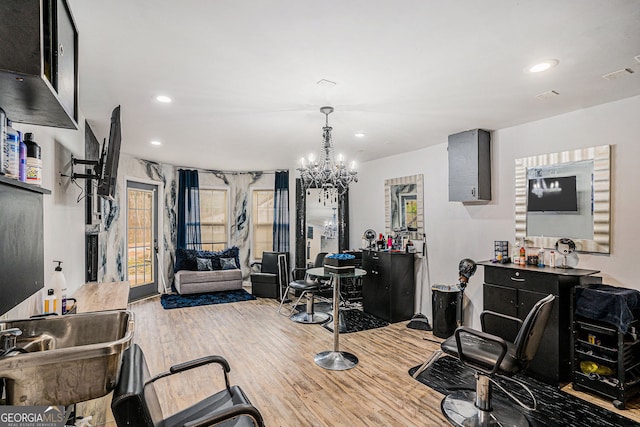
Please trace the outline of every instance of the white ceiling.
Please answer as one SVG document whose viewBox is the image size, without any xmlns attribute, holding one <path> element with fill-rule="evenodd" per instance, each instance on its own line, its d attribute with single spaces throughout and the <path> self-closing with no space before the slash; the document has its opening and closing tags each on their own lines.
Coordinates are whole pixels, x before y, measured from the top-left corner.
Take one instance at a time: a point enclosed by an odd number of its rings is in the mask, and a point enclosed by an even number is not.
<svg viewBox="0 0 640 427">
<path fill-rule="evenodd" d="M 446 142 L 447 135 L 474 128 L 496 130 L 640 94 L 640 34 L 640 0 L 333 0 L 321 1 L 299 0 L 69 0 L 80 36 L 80 107 L 100 141 L 107 136 L 110 112 L 117 104 L 122 106 L 123 136 L 122 151 L 142 158 L 182 166 L 229 170 L 264 170 L 291 167 L 301 156 L 319 152 L 324 118 L 318 109 L 325 104 L 336 107 L 330 118 L 336 151 L 361 162 Z M 542 74 L 525 73 L 527 66 L 550 57 L 560 60 L 558 66 Z M 610 82 L 601 76 L 626 67 L 636 72 Z M 560 95 L 539 101 L 535 95 L 554 89 Z M 154 101 L 156 94 L 170 95 L 174 101 L 167 105 Z M 317 84 L 322 78 L 337 83 L 333 86 Z M 162 140 L 162 147 L 150 146 L 151 139 Z M 366 133 L 365 138 L 355 138 L 356 131 Z"/>
</svg>

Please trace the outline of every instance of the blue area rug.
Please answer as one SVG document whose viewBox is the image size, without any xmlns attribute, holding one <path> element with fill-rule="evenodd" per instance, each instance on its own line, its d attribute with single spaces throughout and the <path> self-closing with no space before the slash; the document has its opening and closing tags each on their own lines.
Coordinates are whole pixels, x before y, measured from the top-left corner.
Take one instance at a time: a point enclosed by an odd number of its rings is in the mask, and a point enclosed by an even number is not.
<svg viewBox="0 0 640 427">
<path fill-rule="evenodd" d="M 164 309 L 170 309 L 205 305 L 220 304 L 251 300 L 255 300 L 257 298 L 243 289 L 233 290 L 207 293 L 179 295 L 180 294 L 165 294 L 161 296 L 161 303 Z"/>
</svg>

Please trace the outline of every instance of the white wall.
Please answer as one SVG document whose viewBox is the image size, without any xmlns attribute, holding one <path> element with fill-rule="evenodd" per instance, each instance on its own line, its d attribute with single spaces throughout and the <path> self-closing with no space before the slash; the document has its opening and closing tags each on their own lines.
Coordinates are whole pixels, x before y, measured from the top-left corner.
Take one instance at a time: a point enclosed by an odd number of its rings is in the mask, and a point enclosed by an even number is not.
<svg viewBox="0 0 640 427">
<path fill-rule="evenodd" d="M 452 284 L 457 282 L 458 261 L 467 257 L 478 261 L 490 259 L 493 255 L 493 240 L 514 241 L 515 231 L 514 206 L 514 163 L 516 158 L 606 144 L 612 145 L 612 175 L 611 210 L 612 214 L 611 255 L 580 254 L 579 268 L 600 270 L 605 283 L 632 288 L 640 289 L 633 264 L 637 249 L 636 240 L 640 234 L 640 222 L 637 217 L 640 206 L 640 170 L 638 166 L 640 155 L 640 119 L 640 97 L 632 97 L 624 100 L 594 107 L 539 121 L 492 132 L 492 202 L 480 205 L 468 205 L 448 201 L 448 164 L 446 140 L 425 149 L 364 163 L 360 167 L 359 182 L 350 188 L 350 242 L 360 242 L 363 231 L 371 227 L 378 232 L 384 231 L 384 179 L 424 173 L 425 229 L 427 237 L 431 284 L 440 283 Z M 466 291 L 471 307 L 467 314 L 473 325 L 478 326 L 478 315 L 482 308 L 483 269 L 479 268 Z M 422 311 L 431 319 L 430 288 L 425 275 Z"/>
<path fill-rule="evenodd" d="M 84 200 L 76 202 L 81 192 L 68 178 L 60 177 L 59 173 L 69 174 L 71 170 L 70 162 L 72 153 L 78 158 L 84 158 L 84 120 L 82 116 L 80 130 L 69 130 L 14 123 L 13 127 L 23 133 L 30 132 L 34 133 L 34 140 L 41 146 L 43 163 L 42 186 L 52 191 L 52 195 L 44 195 L 44 289 L 48 288 L 55 265 L 52 260 L 61 260 L 70 295 L 84 283 L 85 256 L 84 243 L 85 226 L 84 211 Z M 5 314 L 2 318 L 22 318 L 41 312 L 41 294 L 37 293 Z M 85 180 L 77 180 L 78 184 L 84 187 Z"/>
</svg>

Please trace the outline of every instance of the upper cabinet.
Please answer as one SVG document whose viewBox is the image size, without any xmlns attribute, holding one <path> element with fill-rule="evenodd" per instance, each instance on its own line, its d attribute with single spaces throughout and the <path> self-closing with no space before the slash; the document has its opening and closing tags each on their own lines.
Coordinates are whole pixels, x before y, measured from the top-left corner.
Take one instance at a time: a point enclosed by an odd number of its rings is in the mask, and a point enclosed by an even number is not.
<svg viewBox="0 0 640 427">
<path fill-rule="evenodd" d="M 449 182 L 449 201 L 470 202 L 491 201 L 491 163 L 490 134 L 487 130 L 475 129 L 451 135 L 448 138 Z"/>
<path fill-rule="evenodd" d="M 0 4 L 0 107 L 5 110 L 7 117 L 15 122 L 62 128 L 78 129 L 78 34 L 67 0 L 3 0 Z"/>
</svg>

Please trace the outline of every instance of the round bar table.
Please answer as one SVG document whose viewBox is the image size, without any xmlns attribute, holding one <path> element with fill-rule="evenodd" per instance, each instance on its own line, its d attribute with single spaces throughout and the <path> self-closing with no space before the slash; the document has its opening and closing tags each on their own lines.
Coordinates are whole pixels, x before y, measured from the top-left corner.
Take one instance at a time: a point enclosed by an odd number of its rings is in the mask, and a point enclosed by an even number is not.
<svg viewBox="0 0 640 427">
<path fill-rule="evenodd" d="M 353 271 L 341 273 L 337 273 L 326 271 L 324 267 L 307 269 L 307 273 L 311 276 L 325 277 L 330 277 L 333 284 L 333 322 L 334 344 L 333 350 L 321 352 L 315 355 L 314 360 L 316 364 L 323 368 L 331 370 L 347 370 L 355 367 L 358 363 L 358 358 L 353 354 L 339 350 L 339 312 L 340 294 L 341 278 L 352 278 L 365 276 L 367 271 L 360 269 Z"/>
</svg>

